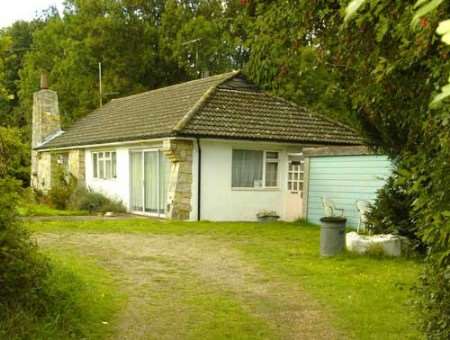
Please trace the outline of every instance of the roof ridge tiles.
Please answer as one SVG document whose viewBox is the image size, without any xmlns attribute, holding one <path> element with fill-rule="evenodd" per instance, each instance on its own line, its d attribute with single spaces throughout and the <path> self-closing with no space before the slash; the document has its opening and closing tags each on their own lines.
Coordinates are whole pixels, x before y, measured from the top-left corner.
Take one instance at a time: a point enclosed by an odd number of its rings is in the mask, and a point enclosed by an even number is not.
<svg viewBox="0 0 450 340">
<path fill-rule="evenodd" d="M 172 131 L 175 132 L 181 132 L 183 128 L 187 125 L 192 118 L 203 106 L 218 88 L 222 84 L 240 74 L 240 71 L 233 71 L 233 72 L 226 74 L 222 80 L 217 84 L 211 86 L 188 112 L 184 116 L 175 126 Z"/>
<path fill-rule="evenodd" d="M 195 79 L 188 81 L 170 85 L 155 89 L 154 89 L 139 93 L 123 97 L 117 98 L 112 99 L 111 102 L 128 101 L 126 100 L 134 99 L 137 97 L 144 96 L 152 93 L 164 91 L 168 89 L 173 89 L 178 87 L 185 86 L 191 84 L 197 83 L 199 84 L 209 82 L 207 81 L 213 82 L 224 77 L 228 79 L 228 75 L 231 79 L 231 77 L 236 75 L 241 71 L 232 71 L 227 73 L 215 75 L 205 78 Z"/>
</svg>

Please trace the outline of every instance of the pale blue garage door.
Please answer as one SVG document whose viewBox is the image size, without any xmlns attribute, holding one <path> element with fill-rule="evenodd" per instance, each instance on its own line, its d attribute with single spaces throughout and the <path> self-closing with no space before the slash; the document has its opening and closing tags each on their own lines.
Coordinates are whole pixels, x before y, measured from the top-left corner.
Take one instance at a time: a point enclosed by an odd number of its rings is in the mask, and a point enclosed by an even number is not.
<svg viewBox="0 0 450 340">
<path fill-rule="evenodd" d="M 356 209 L 355 201 L 360 199 L 372 201 L 376 196 L 376 191 L 384 185 L 386 179 L 391 173 L 391 164 L 386 156 L 366 155 L 359 156 L 316 156 L 310 158 L 308 208 L 307 214 L 309 222 L 320 224 L 320 219 L 323 215 L 323 209 L 321 203 L 321 197 L 326 197 L 335 202 L 337 208 L 344 208 L 344 214 L 348 219 L 348 225 L 356 227 L 359 220 L 359 215 Z"/>
</svg>

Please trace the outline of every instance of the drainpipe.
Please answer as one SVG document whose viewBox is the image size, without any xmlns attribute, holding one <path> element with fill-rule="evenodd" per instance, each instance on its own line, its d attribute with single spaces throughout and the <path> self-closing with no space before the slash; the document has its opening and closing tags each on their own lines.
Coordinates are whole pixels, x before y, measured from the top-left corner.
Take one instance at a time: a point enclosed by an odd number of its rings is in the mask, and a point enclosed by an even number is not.
<svg viewBox="0 0 450 340">
<path fill-rule="evenodd" d="M 201 221 L 201 180 L 202 170 L 201 166 L 202 162 L 202 152 L 200 143 L 200 139 L 198 137 L 196 138 L 198 150 L 198 171 L 197 186 L 198 184 L 197 191 L 197 221 Z"/>
</svg>

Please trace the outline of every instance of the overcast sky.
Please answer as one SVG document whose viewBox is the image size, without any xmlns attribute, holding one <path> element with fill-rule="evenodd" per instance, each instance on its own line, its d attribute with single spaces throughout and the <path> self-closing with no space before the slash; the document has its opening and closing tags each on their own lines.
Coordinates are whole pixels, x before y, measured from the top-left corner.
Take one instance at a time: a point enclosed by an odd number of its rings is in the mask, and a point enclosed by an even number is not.
<svg viewBox="0 0 450 340">
<path fill-rule="evenodd" d="M 0 0 L 0 28 L 7 26 L 18 20 L 29 20 L 33 19 L 36 15 L 36 13 L 48 8 L 49 6 L 56 5 L 61 11 L 63 0 Z"/>
</svg>

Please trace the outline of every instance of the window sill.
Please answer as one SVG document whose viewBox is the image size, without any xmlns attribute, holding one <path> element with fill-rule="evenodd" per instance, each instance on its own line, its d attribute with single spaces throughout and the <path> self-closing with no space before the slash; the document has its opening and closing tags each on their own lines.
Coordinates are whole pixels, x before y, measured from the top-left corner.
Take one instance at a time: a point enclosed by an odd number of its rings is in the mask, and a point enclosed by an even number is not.
<svg viewBox="0 0 450 340">
<path fill-rule="evenodd" d="M 264 192 L 266 191 L 271 192 L 280 191 L 280 188 L 278 187 L 259 188 L 239 188 L 233 188 L 232 186 L 231 190 L 234 191 L 251 191 Z"/>
</svg>

